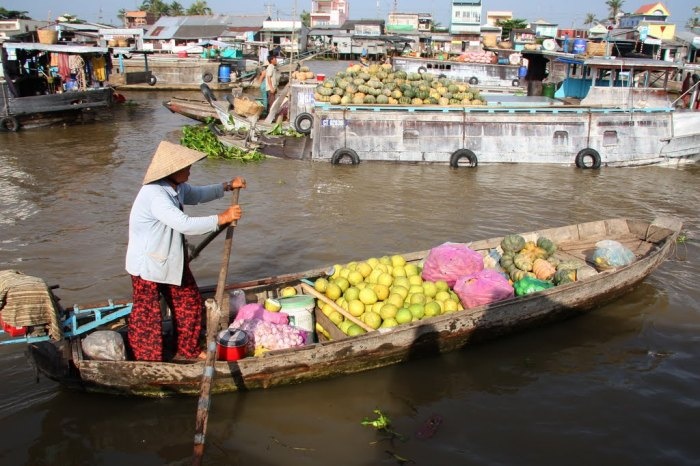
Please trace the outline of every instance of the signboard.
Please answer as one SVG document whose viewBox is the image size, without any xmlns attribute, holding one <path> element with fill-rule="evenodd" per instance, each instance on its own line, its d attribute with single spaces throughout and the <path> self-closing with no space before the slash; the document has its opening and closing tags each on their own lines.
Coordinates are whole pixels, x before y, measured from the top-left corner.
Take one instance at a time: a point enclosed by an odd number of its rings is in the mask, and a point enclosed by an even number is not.
<svg viewBox="0 0 700 466">
<path fill-rule="evenodd" d="M 641 41 L 645 41 L 648 35 L 649 31 L 649 30 L 648 26 L 641 26 L 638 31 L 639 31 L 640 39 Z"/>
</svg>

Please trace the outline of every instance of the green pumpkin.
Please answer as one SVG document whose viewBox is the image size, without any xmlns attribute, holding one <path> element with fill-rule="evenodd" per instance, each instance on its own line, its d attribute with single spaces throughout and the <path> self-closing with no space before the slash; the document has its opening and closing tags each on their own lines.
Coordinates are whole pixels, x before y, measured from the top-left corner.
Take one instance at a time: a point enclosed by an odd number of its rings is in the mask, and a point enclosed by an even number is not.
<svg viewBox="0 0 700 466">
<path fill-rule="evenodd" d="M 524 248 L 526 241 L 522 236 L 515 234 L 505 236 L 501 242 L 501 247 L 504 252 L 517 252 Z"/>
<path fill-rule="evenodd" d="M 513 261 L 515 266 L 521 270 L 528 272 L 532 270 L 533 265 L 533 261 L 531 256 L 526 254 L 516 254 Z"/>
<path fill-rule="evenodd" d="M 537 240 L 537 246 L 545 250 L 549 256 L 553 255 L 556 252 L 557 248 L 553 241 L 545 237 L 539 237 Z"/>
<path fill-rule="evenodd" d="M 576 269 L 562 269 L 556 271 L 554 275 L 553 280 L 556 285 L 559 285 L 576 281 Z"/>
</svg>

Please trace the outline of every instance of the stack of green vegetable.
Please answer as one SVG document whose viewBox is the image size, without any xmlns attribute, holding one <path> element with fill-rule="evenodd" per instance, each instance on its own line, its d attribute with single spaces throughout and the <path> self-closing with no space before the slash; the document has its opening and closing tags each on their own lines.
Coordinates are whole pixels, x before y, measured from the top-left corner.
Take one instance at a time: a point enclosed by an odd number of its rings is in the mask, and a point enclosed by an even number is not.
<svg viewBox="0 0 700 466">
<path fill-rule="evenodd" d="M 581 264 L 576 261 L 561 261 L 555 255 L 557 248 L 553 241 L 545 237 L 539 237 L 536 242 L 526 240 L 520 235 L 514 234 L 505 236 L 501 243 L 502 254 L 499 264 L 508 275 L 513 283 L 516 295 L 526 294 L 553 286 L 572 282 L 576 280 L 576 270 Z"/>
<path fill-rule="evenodd" d="M 474 106 L 486 104 L 478 92 L 467 84 L 446 78 L 439 78 L 429 73 L 409 73 L 399 70 L 395 72 L 390 64 L 365 66 L 353 65 L 329 78 L 317 86 L 314 94 L 316 101 L 329 103 L 335 105 L 383 104 L 398 105 Z"/>
<path fill-rule="evenodd" d="M 227 147 L 222 144 L 208 126 L 194 125 L 183 126 L 182 135 L 180 142 L 183 146 L 206 153 L 208 157 L 214 157 L 244 161 L 256 161 L 265 159 L 265 156 L 256 150 L 247 150 L 235 147 Z"/>
</svg>

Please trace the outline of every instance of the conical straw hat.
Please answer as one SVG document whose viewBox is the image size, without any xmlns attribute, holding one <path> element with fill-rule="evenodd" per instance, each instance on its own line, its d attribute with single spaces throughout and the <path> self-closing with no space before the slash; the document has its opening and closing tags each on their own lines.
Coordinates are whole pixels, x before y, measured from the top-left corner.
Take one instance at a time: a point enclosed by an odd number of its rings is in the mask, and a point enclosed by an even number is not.
<svg viewBox="0 0 700 466">
<path fill-rule="evenodd" d="M 166 177 L 182 169 L 207 156 L 205 153 L 187 148 L 181 145 L 171 143 L 163 140 L 159 145 L 150 163 L 143 181 L 144 185 Z"/>
</svg>

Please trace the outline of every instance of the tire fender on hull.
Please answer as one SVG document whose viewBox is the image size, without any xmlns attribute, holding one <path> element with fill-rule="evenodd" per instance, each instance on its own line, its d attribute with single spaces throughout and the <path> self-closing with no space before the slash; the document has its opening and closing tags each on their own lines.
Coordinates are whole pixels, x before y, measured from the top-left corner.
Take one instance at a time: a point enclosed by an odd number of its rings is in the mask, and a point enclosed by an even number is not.
<svg viewBox="0 0 700 466">
<path fill-rule="evenodd" d="M 451 155 L 450 160 L 450 167 L 455 168 L 460 168 L 459 161 L 465 158 L 468 164 L 464 166 L 473 167 L 477 167 L 478 162 L 477 156 L 471 150 L 467 149 L 461 149 L 456 151 Z"/>
<path fill-rule="evenodd" d="M 16 117 L 12 116 L 7 116 L 0 119 L 0 128 L 8 131 L 15 132 L 19 130 L 20 126 L 19 122 Z"/>
<path fill-rule="evenodd" d="M 336 150 L 332 156 L 331 161 L 332 165 L 344 164 L 348 164 L 355 165 L 359 164 L 360 160 L 358 155 L 354 150 L 346 148 L 342 148 L 337 150 Z"/>
<path fill-rule="evenodd" d="M 313 126 L 313 116 L 307 112 L 303 112 L 296 116 L 294 123 L 294 127 L 296 131 L 302 134 L 306 134 L 306 135 L 310 134 Z"/>
<path fill-rule="evenodd" d="M 211 73 L 207 72 L 202 75 L 202 80 L 206 83 L 208 83 L 212 81 L 213 80 L 213 76 Z"/>
<path fill-rule="evenodd" d="M 479 82 L 478 78 L 474 76 L 472 76 L 468 81 L 469 84 L 472 85 L 477 85 Z"/>
<path fill-rule="evenodd" d="M 427 72 L 427 68 L 423 66 L 420 66 L 417 71 L 418 73 L 422 74 Z"/>
<path fill-rule="evenodd" d="M 576 155 L 575 162 L 577 167 L 583 169 L 597 169 L 601 167 L 601 158 L 599 154 L 595 149 L 587 148 L 582 150 Z"/>
</svg>

